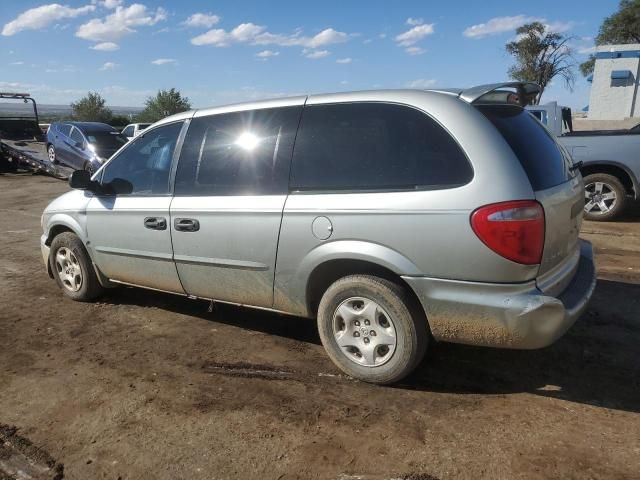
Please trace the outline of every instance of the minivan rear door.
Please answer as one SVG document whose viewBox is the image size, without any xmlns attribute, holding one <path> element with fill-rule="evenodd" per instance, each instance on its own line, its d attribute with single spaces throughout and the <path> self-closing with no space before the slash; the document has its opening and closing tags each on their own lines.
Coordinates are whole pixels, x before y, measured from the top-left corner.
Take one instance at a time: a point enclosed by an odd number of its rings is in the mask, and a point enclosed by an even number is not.
<svg viewBox="0 0 640 480">
<path fill-rule="evenodd" d="M 544 206 L 546 228 L 544 250 L 539 272 L 539 276 L 564 267 L 570 267 L 569 263 L 577 264 L 579 252 L 578 237 L 581 225 L 584 202 L 584 188 L 581 175 L 573 168 L 571 159 L 568 153 L 532 115 L 517 105 L 505 104 L 475 105 L 495 126 L 510 146 L 520 162 L 530 181 L 535 194 L 535 199 Z"/>
</svg>

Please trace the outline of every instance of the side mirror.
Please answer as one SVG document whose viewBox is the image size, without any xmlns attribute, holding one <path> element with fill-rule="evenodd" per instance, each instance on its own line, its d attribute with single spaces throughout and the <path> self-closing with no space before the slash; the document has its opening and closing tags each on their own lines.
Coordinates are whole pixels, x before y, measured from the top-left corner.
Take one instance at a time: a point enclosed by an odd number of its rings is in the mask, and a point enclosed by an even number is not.
<svg viewBox="0 0 640 480">
<path fill-rule="evenodd" d="M 69 184 L 71 188 L 76 189 L 85 190 L 90 189 L 92 183 L 91 179 L 91 175 L 88 171 L 84 170 L 75 170 L 69 178 Z"/>
<path fill-rule="evenodd" d="M 84 142 L 80 141 L 79 141 L 75 143 L 75 145 L 76 147 L 82 150 L 86 149 L 85 148 Z"/>
</svg>

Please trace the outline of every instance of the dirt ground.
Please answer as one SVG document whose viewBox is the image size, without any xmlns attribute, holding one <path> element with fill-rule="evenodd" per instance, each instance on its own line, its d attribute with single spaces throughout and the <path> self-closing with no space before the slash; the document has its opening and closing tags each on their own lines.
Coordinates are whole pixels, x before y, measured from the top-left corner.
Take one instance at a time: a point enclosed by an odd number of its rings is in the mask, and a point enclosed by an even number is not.
<svg viewBox="0 0 640 480">
<path fill-rule="evenodd" d="M 391 388 L 364 384 L 342 376 L 323 353 L 313 322 L 230 306 L 218 306 L 209 314 L 207 303 L 133 288 L 115 289 L 95 305 L 68 301 L 45 272 L 39 250 L 40 214 L 50 200 L 68 188 L 64 181 L 29 174 L 0 176 L 0 478 L 107 479 L 259 479 L 524 478 L 640 478 L 640 213 L 616 223 L 585 223 L 582 235 L 595 243 L 600 280 L 587 314 L 556 345 L 539 351 L 509 351 L 441 344 L 432 345 L 425 363 L 404 384 Z M 15 462 L 24 457 L 31 463 L 33 474 L 16 472 Z M 41 456 L 48 465 L 36 465 Z"/>
</svg>

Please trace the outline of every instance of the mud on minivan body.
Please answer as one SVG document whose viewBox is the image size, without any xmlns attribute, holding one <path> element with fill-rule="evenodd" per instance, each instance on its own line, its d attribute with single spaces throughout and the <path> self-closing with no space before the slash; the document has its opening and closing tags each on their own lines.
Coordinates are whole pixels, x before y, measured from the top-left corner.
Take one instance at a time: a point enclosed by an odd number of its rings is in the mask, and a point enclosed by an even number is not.
<svg viewBox="0 0 640 480">
<path fill-rule="evenodd" d="M 74 184 L 85 189 L 64 195 L 49 206 L 43 216 L 42 254 L 62 289 L 72 298 L 86 301 L 97 295 L 94 282 L 120 283 L 317 318 L 320 337 L 331 359 L 349 375 L 375 383 L 395 383 L 418 366 L 431 339 L 512 348 L 538 348 L 553 342 L 578 318 L 592 294 L 595 278 L 590 244 L 577 239 L 582 216 L 583 184 L 566 155 L 535 121 L 528 122 L 520 106 L 507 104 L 506 97 L 523 98 L 538 87 L 530 84 L 510 83 L 447 91 L 389 90 L 298 97 L 187 112 L 162 120 L 131 141 L 89 182 L 78 177 Z M 65 220 L 81 243 L 57 241 L 48 234 Z"/>
</svg>

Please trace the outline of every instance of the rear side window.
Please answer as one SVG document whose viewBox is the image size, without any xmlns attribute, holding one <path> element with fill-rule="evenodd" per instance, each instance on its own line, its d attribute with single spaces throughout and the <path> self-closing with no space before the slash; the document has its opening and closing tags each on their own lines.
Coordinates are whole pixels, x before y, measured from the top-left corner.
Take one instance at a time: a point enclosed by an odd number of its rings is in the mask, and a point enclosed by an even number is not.
<svg viewBox="0 0 640 480">
<path fill-rule="evenodd" d="M 493 124 L 503 136 L 521 163 L 535 191 L 547 189 L 565 182 L 570 178 L 570 170 L 571 162 L 570 158 L 558 145 L 555 140 L 543 126 L 527 111 L 518 106 L 508 105 L 481 105 L 477 107 Z"/>
<path fill-rule="evenodd" d="M 351 103 L 309 106 L 305 107 L 295 146 L 291 178 L 291 188 L 301 190 L 352 190 L 444 188 L 458 186 L 468 183 L 473 178 L 473 170 L 462 150 L 447 131 L 427 115 L 411 107 L 381 103 Z"/>
<path fill-rule="evenodd" d="M 288 108 L 269 109 L 230 113 L 192 119 L 183 146 L 176 175 L 175 194 L 185 196 L 254 195 L 282 194 L 288 191 L 289 169 L 293 145 L 302 107 L 286 107 Z"/>
</svg>

